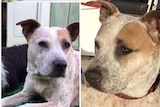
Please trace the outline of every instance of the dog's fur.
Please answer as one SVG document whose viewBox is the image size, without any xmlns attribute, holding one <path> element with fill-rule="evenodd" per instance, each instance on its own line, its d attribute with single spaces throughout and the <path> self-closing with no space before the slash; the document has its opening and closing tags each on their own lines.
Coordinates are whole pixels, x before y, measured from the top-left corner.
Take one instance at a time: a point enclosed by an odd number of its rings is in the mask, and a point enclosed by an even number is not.
<svg viewBox="0 0 160 107">
<path fill-rule="evenodd" d="M 2 72 L 1 70 L 2 88 L 3 92 L 7 92 L 15 90 L 19 85 L 19 84 L 24 83 L 27 72 L 26 73 L 27 61 L 27 49 L 28 45 L 26 44 L 22 45 L 21 45 L 9 47 L 3 47 L 2 50 Z"/>
<path fill-rule="evenodd" d="M 78 103 L 79 89 L 79 74 L 80 70 L 79 65 L 79 52 L 74 50 L 71 45 L 71 42 L 75 40 L 79 34 L 79 23 L 74 23 L 69 25 L 65 28 L 54 27 L 50 28 L 42 26 L 36 21 L 31 19 L 27 20 L 25 20 L 18 23 L 17 24 L 17 25 L 21 25 L 23 29 L 22 31 L 28 42 L 28 49 L 27 70 L 28 74 L 27 74 L 23 90 L 20 92 L 12 96 L 7 97 L 2 99 L 2 106 L 11 106 L 18 105 L 23 102 L 29 101 L 32 97 L 32 96 L 36 94 L 40 94 L 47 102 L 45 103 L 41 103 L 31 104 L 29 103 L 21 106 L 26 106 L 30 107 L 34 106 L 39 107 L 69 107 L 74 105 Z"/>
<path fill-rule="evenodd" d="M 86 71 L 85 75 L 87 83 L 90 87 L 85 87 L 87 86 L 82 84 L 82 107 L 143 107 L 160 107 L 160 95 L 159 80 L 160 56 L 160 11 L 152 11 L 146 14 L 140 18 L 138 18 L 120 13 L 116 6 L 108 2 L 101 0 L 96 1 L 92 1 L 88 3 L 99 3 L 102 5 L 100 11 L 100 20 L 102 24 L 97 35 L 95 39 L 95 51 L 96 55 Z"/>
</svg>

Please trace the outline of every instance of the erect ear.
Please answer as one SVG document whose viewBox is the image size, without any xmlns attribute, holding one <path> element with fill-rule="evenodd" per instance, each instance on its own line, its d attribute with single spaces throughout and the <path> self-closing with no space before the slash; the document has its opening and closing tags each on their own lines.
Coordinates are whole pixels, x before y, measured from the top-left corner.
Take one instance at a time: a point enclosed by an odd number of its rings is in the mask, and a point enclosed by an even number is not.
<svg viewBox="0 0 160 107">
<path fill-rule="evenodd" d="M 99 0 L 95 1 L 91 1 L 87 2 L 87 3 L 91 4 L 89 3 L 94 4 L 96 3 L 101 4 L 100 12 L 100 16 L 99 19 L 102 24 L 108 17 L 117 14 L 115 13 L 119 13 L 119 11 L 117 7 L 113 4 L 107 1 L 103 0 Z"/>
<path fill-rule="evenodd" d="M 79 35 L 79 22 L 77 22 L 69 24 L 66 28 L 69 32 L 71 37 L 72 42 L 76 40 L 76 39 Z"/>
<path fill-rule="evenodd" d="M 22 32 L 27 40 L 28 42 L 29 40 L 31 35 L 35 30 L 37 28 L 41 25 L 36 21 L 32 19 L 26 19 L 28 20 L 24 20 L 17 23 L 16 25 L 21 25 L 22 29 Z"/>
<path fill-rule="evenodd" d="M 160 42 L 160 12 L 158 11 L 150 11 L 150 12 L 146 14 L 140 19 L 142 22 L 146 24 L 147 28 L 148 31 L 150 36 L 154 42 L 159 44 Z"/>
</svg>

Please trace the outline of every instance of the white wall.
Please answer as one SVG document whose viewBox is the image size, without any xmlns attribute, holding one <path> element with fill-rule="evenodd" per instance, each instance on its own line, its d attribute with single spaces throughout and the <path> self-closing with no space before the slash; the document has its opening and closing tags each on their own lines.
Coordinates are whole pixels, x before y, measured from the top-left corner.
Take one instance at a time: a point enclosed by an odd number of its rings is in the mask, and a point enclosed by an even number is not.
<svg viewBox="0 0 160 107">
<path fill-rule="evenodd" d="M 81 36 L 80 37 L 81 53 L 83 55 L 95 56 L 94 55 L 94 43 L 95 43 L 94 41 L 97 33 L 100 26 L 99 17 L 99 8 L 95 8 L 87 6 L 83 6 L 82 4 L 80 14 L 80 31 L 81 29 L 80 34 Z"/>
<path fill-rule="evenodd" d="M 30 2 L 9 2 L 11 3 L 7 3 L 7 46 L 10 46 L 22 44 L 26 43 L 26 41 L 23 35 L 22 34 L 22 30 L 21 26 L 16 26 L 16 23 L 23 20 L 28 19 L 34 19 L 40 22 L 42 25 L 49 26 L 50 9 L 50 3 L 46 3 Z"/>
</svg>

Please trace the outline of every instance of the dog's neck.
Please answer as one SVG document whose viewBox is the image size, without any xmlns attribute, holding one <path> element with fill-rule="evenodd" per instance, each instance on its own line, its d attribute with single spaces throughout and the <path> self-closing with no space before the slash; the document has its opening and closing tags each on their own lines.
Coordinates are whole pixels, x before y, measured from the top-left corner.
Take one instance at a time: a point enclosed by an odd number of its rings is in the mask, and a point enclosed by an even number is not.
<svg viewBox="0 0 160 107">
<path fill-rule="evenodd" d="M 142 97 L 134 97 L 127 95 L 123 93 L 119 93 L 115 94 L 116 96 L 124 99 L 130 100 L 134 100 L 142 98 L 150 94 L 150 93 L 155 91 L 158 87 L 158 85 L 160 81 L 160 74 L 159 74 L 156 79 L 156 80 L 148 91 L 148 93 Z"/>
</svg>

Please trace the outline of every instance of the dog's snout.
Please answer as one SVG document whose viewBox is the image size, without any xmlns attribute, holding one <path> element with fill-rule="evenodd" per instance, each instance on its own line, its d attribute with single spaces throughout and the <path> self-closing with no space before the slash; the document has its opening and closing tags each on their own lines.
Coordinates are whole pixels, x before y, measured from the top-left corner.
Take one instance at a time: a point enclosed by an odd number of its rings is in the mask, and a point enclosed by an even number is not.
<svg viewBox="0 0 160 107">
<path fill-rule="evenodd" d="M 98 72 L 94 70 L 87 70 L 87 72 L 85 74 L 86 79 L 92 87 L 97 88 L 97 90 L 100 84 L 101 78 L 101 74 Z"/>
<path fill-rule="evenodd" d="M 67 65 L 67 62 L 64 60 L 57 60 L 53 61 L 53 63 L 56 69 L 65 69 Z"/>
<path fill-rule="evenodd" d="M 53 77 L 65 77 L 65 73 L 67 65 L 67 62 L 64 60 L 55 60 L 51 63 L 53 63 L 53 70 L 51 74 Z"/>
</svg>

